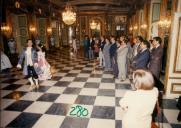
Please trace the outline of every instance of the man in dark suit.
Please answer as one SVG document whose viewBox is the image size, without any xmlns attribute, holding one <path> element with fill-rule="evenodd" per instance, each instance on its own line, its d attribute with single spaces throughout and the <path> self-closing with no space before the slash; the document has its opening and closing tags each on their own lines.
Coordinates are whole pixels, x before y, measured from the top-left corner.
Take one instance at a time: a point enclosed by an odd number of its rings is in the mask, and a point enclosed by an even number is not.
<svg viewBox="0 0 181 128">
<path fill-rule="evenodd" d="M 160 37 L 154 37 L 153 40 L 153 44 L 152 42 L 153 48 L 151 51 L 150 61 L 149 65 L 149 69 L 154 76 L 155 77 L 158 79 L 159 79 L 160 75 L 162 60 L 163 52 L 163 48 L 161 47 L 161 43 L 162 41 Z"/>
<path fill-rule="evenodd" d="M 157 87 L 159 91 L 158 101 L 157 105 L 158 103 L 159 107 L 158 105 L 154 111 L 153 116 L 153 120 L 156 120 L 154 119 L 158 114 L 158 112 L 160 108 L 162 105 L 162 99 L 164 88 L 164 84 L 160 81 L 159 76 L 160 78 L 161 66 L 162 62 L 163 50 L 161 45 L 162 41 L 160 37 L 154 37 L 153 40 L 152 45 L 153 47 L 151 51 L 150 58 L 150 62 L 148 68 L 152 74 L 154 78 L 155 83 L 155 87 Z M 163 118 L 162 116 L 161 118 Z"/>
<path fill-rule="evenodd" d="M 117 52 L 116 54 L 117 49 L 117 45 L 115 39 L 115 37 L 113 36 L 111 36 L 111 42 L 112 44 L 109 51 L 110 53 L 111 65 L 113 72 L 114 78 L 117 78 L 118 76 L 118 74 L 119 70 L 118 72 L 117 58 Z"/>
<path fill-rule="evenodd" d="M 134 58 L 133 61 L 133 66 L 134 70 L 139 69 L 147 69 L 147 66 L 149 62 L 150 54 L 149 49 L 148 49 L 150 44 L 149 43 L 148 41 L 144 40 L 143 40 L 140 45 L 141 50 L 140 51 Z"/>
</svg>

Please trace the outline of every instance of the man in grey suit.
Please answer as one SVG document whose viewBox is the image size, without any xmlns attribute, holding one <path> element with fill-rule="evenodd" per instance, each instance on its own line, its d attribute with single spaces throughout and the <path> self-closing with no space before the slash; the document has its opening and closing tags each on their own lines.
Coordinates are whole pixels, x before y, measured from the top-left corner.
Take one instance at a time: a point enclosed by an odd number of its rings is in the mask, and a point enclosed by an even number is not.
<svg viewBox="0 0 181 128">
<path fill-rule="evenodd" d="M 163 53 L 163 49 L 161 45 L 162 40 L 161 39 L 160 37 L 154 37 L 153 40 L 153 44 L 152 42 L 153 48 L 151 51 L 150 61 L 149 65 L 149 69 L 154 76 L 155 77 L 158 79 L 159 79 L 160 75 L 162 60 Z"/>
</svg>

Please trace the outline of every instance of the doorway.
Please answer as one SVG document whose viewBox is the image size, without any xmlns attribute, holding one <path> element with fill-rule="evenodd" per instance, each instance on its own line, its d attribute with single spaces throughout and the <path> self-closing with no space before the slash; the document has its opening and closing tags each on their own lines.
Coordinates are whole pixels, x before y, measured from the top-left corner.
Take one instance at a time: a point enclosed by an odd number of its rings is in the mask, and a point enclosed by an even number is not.
<svg viewBox="0 0 181 128">
<path fill-rule="evenodd" d="M 96 37 L 97 38 L 101 36 L 102 34 L 102 23 L 100 19 L 96 18 L 92 18 L 89 22 L 90 36 L 92 37 Z"/>
</svg>

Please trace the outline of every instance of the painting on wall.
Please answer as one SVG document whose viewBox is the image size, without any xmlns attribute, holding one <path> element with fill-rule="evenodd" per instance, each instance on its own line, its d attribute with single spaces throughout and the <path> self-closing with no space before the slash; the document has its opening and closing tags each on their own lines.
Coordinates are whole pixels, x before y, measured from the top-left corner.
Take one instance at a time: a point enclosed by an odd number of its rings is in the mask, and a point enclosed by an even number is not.
<svg viewBox="0 0 181 128">
<path fill-rule="evenodd" d="M 155 22 L 160 20 L 160 3 L 153 3 L 152 10 L 152 22 Z"/>
</svg>

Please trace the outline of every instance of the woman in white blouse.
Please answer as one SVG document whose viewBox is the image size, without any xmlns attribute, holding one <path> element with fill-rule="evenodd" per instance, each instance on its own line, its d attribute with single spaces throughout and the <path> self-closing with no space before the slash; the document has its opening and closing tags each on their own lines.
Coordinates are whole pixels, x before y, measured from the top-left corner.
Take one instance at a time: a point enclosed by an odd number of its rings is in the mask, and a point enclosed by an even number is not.
<svg viewBox="0 0 181 128">
<path fill-rule="evenodd" d="M 151 73 L 143 70 L 136 70 L 133 74 L 133 81 L 134 85 L 137 90 L 135 91 L 131 91 L 127 92 L 123 98 L 119 102 L 121 107 L 125 112 L 125 114 L 122 121 L 122 127 L 125 128 L 151 128 L 151 122 L 153 110 L 155 106 L 157 100 L 158 94 L 158 90 L 152 85 L 154 85 L 154 81 L 153 77 Z"/>
</svg>

